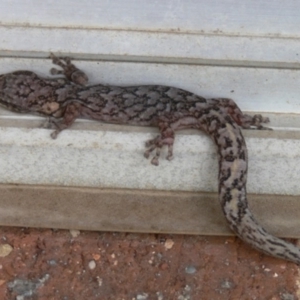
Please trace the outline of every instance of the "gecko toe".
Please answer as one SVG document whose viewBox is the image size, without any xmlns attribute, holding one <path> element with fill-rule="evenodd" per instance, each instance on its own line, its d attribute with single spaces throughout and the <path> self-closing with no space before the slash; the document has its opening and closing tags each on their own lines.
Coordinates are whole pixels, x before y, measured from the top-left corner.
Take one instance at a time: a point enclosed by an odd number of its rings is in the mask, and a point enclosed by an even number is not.
<svg viewBox="0 0 300 300">
<path fill-rule="evenodd" d="M 147 149 L 144 153 L 144 157 L 147 159 L 148 159 L 150 155 L 150 151 L 148 150 Z"/>
<path fill-rule="evenodd" d="M 158 157 L 153 157 L 151 161 L 151 164 L 157 166 L 159 165 L 159 162 Z"/>
<path fill-rule="evenodd" d="M 167 155 L 166 159 L 170 161 L 173 160 L 174 156 L 172 155 Z"/>
<path fill-rule="evenodd" d="M 55 131 L 50 134 L 50 135 L 52 139 L 56 139 L 58 135 L 58 133 L 59 132 Z"/>
</svg>

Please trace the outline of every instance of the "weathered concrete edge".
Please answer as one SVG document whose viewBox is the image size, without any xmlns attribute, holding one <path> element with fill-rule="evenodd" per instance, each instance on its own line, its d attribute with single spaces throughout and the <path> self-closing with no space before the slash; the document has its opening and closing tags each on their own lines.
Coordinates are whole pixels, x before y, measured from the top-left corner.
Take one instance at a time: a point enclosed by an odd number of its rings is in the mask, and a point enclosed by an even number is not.
<svg viewBox="0 0 300 300">
<path fill-rule="evenodd" d="M 172 192 L 158 191 L 86 188 L 49 186 L 13 185 L 1 184 L 0 189 L 0 225 L 7 226 L 42 227 L 52 228 L 109 231 L 144 232 L 186 234 L 217 235 L 232 235 L 223 216 L 215 193 Z M 252 211 L 262 225 L 272 233 L 278 236 L 300 238 L 300 228 L 299 224 L 300 206 L 299 196 L 249 195 L 249 200 Z"/>
</svg>

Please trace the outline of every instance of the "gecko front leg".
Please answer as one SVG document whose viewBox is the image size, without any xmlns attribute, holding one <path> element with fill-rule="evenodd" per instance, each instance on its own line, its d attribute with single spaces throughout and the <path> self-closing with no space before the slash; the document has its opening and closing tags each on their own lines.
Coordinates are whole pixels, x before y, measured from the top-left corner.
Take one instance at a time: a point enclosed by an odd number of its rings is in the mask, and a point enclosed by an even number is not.
<svg viewBox="0 0 300 300">
<path fill-rule="evenodd" d="M 67 105 L 64 112 L 63 119 L 59 121 L 57 121 L 53 118 L 49 118 L 48 123 L 49 128 L 57 128 L 50 135 L 52 139 L 56 139 L 59 133 L 65 129 L 69 128 L 80 115 L 81 114 L 82 106 L 78 103 L 74 102 Z"/>
<path fill-rule="evenodd" d="M 75 65 L 71 63 L 71 58 L 67 57 L 60 58 L 56 57 L 53 53 L 50 53 L 50 57 L 52 60 L 53 64 L 60 66 L 63 70 L 59 70 L 55 68 L 51 68 L 49 72 L 53 75 L 57 75 L 60 74 L 64 75 L 67 79 L 76 84 L 82 85 L 86 85 L 88 81 L 88 77 L 82 70 L 78 69 Z"/>
<path fill-rule="evenodd" d="M 145 158 L 149 158 L 151 152 L 155 150 L 155 156 L 151 159 L 151 164 L 158 166 L 159 164 L 159 159 L 162 147 L 167 145 L 168 149 L 168 153 L 166 158 L 170 161 L 173 157 L 173 146 L 175 137 L 175 133 L 173 129 L 166 124 L 159 124 L 159 127 L 161 134 L 156 137 L 153 139 L 146 141 L 146 146 L 148 149 L 144 152 L 144 156 Z"/>
</svg>

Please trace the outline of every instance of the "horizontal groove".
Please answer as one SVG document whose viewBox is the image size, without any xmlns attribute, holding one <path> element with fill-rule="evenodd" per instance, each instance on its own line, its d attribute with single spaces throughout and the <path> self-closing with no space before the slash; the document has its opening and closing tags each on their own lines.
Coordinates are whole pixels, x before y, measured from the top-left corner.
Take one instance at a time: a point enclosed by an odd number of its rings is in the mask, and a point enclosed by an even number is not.
<svg viewBox="0 0 300 300">
<path fill-rule="evenodd" d="M 193 65 L 217 67 L 225 67 L 248 68 L 276 69 L 289 70 L 300 70 L 300 63 L 271 62 L 250 61 L 228 60 L 224 60 L 193 58 L 172 57 L 146 56 L 122 55 L 89 54 L 60 53 L 54 53 L 59 56 L 68 56 L 76 60 L 89 61 L 100 61 L 126 63 L 128 62 L 133 63 L 167 64 L 184 65 Z M 10 51 L 0 50 L 0 57 L 6 58 L 29 59 L 49 59 L 49 53 L 42 52 Z"/>
<path fill-rule="evenodd" d="M 156 28 L 152 30 L 148 28 L 143 29 L 139 29 L 128 27 L 124 28 L 116 27 L 109 27 L 111 28 L 103 27 L 95 27 L 91 26 L 87 27 L 77 26 L 71 25 L 59 26 L 55 24 L 48 25 L 36 24 L 30 24 L 30 26 L 27 22 L 21 23 L 6 23 L 0 22 L 0 27 L 5 27 L 9 29 L 15 28 L 36 29 L 45 29 L 52 30 L 50 29 L 73 30 L 78 30 L 82 31 L 85 30 L 112 31 L 146 33 L 151 33 L 155 34 L 160 33 L 174 35 L 195 35 L 219 37 L 245 38 L 260 38 L 277 39 L 281 39 L 285 40 L 288 39 L 292 39 L 297 40 L 300 36 L 295 36 L 275 34 L 260 34 L 253 35 L 252 33 L 246 34 L 240 34 L 229 32 L 219 31 L 215 30 L 204 32 L 202 28 L 198 31 L 193 31 L 189 29 L 185 30 L 180 29 L 176 27 L 167 29 Z"/>
<path fill-rule="evenodd" d="M 274 138 L 288 138 L 289 135 L 294 139 L 298 139 L 300 132 L 300 118 L 299 114 L 284 113 L 280 114 L 279 113 L 263 112 L 263 116 L 270 118 L 271 123 L 266 125 L 272 131 L 266 130 L 259 131 L 255 130 L 243 130 L 246 136 L 254 137 L 255 136 Z M 0 107 L 0 127 L 25 128 L 39 128 L 45 120 L 45 117 L 32 114 L 23 114 L 15 113 Z M 117 130 L 126 132 L 130 128 L 139 128 L 134 130 L 148 132 L 151 127 L 147 127 L 117 124 L 111 124 L 99 121 L 78 118 L 75 122 L 68 130 L 76 129 L 77 130 L 99 130 L 100 126 L 103 130 L 107 127 L 113 130 Z M 190 129 L 191 130 L 182 130 L 179 132 L 187 132 L 190 134 L 198 134 L 198 131 Z M 252 112 L 244 112 L 247 114 L 253 115 L 262 113 L 262 112 Z"/>
</svg>

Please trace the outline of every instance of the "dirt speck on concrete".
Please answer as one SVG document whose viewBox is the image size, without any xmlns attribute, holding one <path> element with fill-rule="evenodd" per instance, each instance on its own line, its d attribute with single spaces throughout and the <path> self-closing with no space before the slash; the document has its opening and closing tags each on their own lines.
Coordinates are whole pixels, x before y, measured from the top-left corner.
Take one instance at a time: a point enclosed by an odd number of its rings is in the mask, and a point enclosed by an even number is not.
<svg viewBox="0 0 300 300">
<path fill-rule="evenodd" d="M 245 299 L 266 300 L 264 299 L 296 300 L 296 284 L 297 268 L 294 264 L 266 256 L 250 248 L 237 238 L 158 234 L 115 233 L 22 228 L 2 227 L 0 231 L 0 245 L 9 245 L 11 250 L 5 257 L 0 257 L 0 299 L 18 300 L 37 299 L 55 299 L 72 300 L 76 299 L 135 300 L 160 300 L 237 299 L 241 300 Z"/>
</svg>

